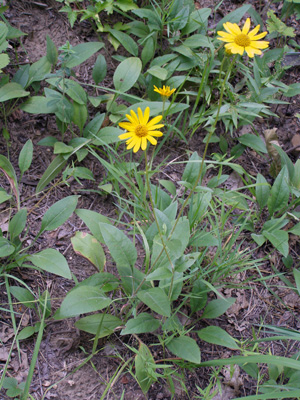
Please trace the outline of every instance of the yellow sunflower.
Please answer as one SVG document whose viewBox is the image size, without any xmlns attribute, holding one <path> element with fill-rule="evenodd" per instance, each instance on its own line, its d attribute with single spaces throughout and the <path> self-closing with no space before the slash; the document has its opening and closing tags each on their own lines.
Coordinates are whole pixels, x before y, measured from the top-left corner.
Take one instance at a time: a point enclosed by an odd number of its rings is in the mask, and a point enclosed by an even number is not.
<svg viewBox="0 0 300 400">
<path fill-rule="evenodd" d="M 158 93 L 162 96 L 167 98 L 168 97 L 172 95 L 172 93 L 174 93 L 176 89 L 174 88 L 175 89 L 170 89 L 170 86 L 165 86 L 164 84 L 163 88 L 157 88 L 154 84 L 154 91 Z"/>
<path fill-rule="evenodd" d="M 131 109 L 130 114 L 132 115 L 126 114 L 126 118 L 130 121 L 118 123 L 120 127 L 126 129 L 128 132 L 122 134 L 118 137 L 122 140 L 129 139 L 126 141 L 127 149 L 133 148 L 133 152 L 137 152 L 141 148 L 143 151 L 146 150 L 147 144 L 147 140 L 153 145 L 157 145 L 157 140 L 153 137 L 160 137 L 164 134 L 158 130 L 164 126 L 164 124 L 158 124 L 162 118 L 162 114 L 156 117 L 149 121 L 150 109 L 148 106 L 145 110 L 144 115 L 140 107 L 137 110 L 138 115 Z"/>
<path fill-rule="evenodd" d="M 225 47 L 226 49 L 231 51 L 233 55 L 234 54 L 238 54 L 243 55 L 245 50 L 249 57 L 254 57 L 255 54 L 259 55 L 262 53 L 260 49 L 265 49 L 269 46 L 269 42 L 259 40 L 266 36 L 268 32 L 263 32 L 257 35 L 256 35 L 260 28 L 260 25 L 257 25 L 254 29 L 249 32 L 250 26 L 250 18 L 247 19 L 241 31 L 238 24 L 227 22 L 222 25 L 227 32 L 221 31 L 217 32 L 220 37 L 216 38 L 222 41 L 226 42 Z"/>
</svg>

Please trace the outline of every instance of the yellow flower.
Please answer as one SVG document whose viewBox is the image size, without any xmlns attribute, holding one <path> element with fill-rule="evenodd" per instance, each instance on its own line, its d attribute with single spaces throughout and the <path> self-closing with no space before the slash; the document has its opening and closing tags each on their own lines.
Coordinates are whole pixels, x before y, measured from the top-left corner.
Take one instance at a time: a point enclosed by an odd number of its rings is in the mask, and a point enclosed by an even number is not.
<svg viewBox="0 0 300 400">
<path fill-rule="evenodd" d="M 164 134 L 158 130 L 164 126 L 164 124 L 158 124 L 162 118 L 162 114 L 156 117 L 149 121 L 150 109 L 151 108 L 147 107 L 143 115 L 141 108 L 137 108 L 138 115 L 131 109 L 130 114 L 132 115 L 126 114 L 126 118 L 131 122 L 123 122 L 119 123 L 119 127 L 126 129 L 128 132 L 122 134 L 118 137 L 122 140 L 129 139 L 126 141 L 127 149 L 133 148 L 133 152 L 137 152 L 141 148 L 143 151 L 146 150 L 147 144 L 147 140 L 153 145 L 157 145 L 157 140 L 153 137 L 160 137 Z"/>
<path fill-rule="evenodd" d="M 261 41 L 260 39 L 264 38 L 267 34 L 267 32 L 263 32 L 257 35 L 256 35 L 261 25 L 257 25 L 254 29 L 249 32 L 250 26 L 250 18 L 247 19 L 241 31 L 238 24 L 227 22 L 222 25 L 227 32 L 221 31 L 216 32 L 222 37 L 218 37 L 219 40 L 226 42 L 225 47 L 226 49 L 231 51 L 233 55 L 234 54 L 238 54 L 243 55 L 245 50 L 249 57 L 254 57 L 255 54 L 259 55 L 262 53 L 261 50 L 266 48 L 270 45 L 268 41 Z"/>
<path fill-rule="evenodd" d="M 170 89 L 170 86 L 165 86 L 164 84 L 163 88 L 157 88 L 154 84 L 154 91 L 158 93 L 162 96 L 164 97 L 168 97 L 172 95 L 172 93 L 174 93 L 176 89 L 174 88 L 175 89 Z"/>
</svg>

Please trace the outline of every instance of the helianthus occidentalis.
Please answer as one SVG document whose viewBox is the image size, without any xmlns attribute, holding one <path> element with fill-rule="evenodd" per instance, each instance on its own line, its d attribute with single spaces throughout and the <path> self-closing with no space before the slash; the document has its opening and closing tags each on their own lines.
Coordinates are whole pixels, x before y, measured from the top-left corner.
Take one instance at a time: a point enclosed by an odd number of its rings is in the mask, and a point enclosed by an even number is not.
<svg viewBox="0 0 300 400">
<path fill-rule="evenodd" d="M 254 29 L 249 32 L 250 26 L 250 18 L 247 19 L 241 31 L 238 24 L 227 22 L 222 25 L 227 32 L 221 31 L 217 32 L 220 37 L 217 38 L 220 40 L 226 42 L 225 47 L 226 49 L 231 51 L 233 55 L 234 54 L 238 54 L 243 55 L 245 50 L 249 57 L 254 57 L 255 54 L 259 55 L 262 53 L 260 49 L 266 49 L 270 43 L 267 41 L 261 41 L 260 39 L 264 38 L 267 34 L 267 32 L 263 32 L 257 35 L 256 35 L 260 28 L 260 25 L 257 25 Z"/>
<path fill-rule="evenodd" d="M 167 98 L 168 97 L 172 95 L 175 91 L 176 90 L 175 88 L 171 89 L 170 90 L 170 86 L 165 86 L 164 84 L 163 88 L 157 88 L 154 84 L 154 91 L 158 93 L 162 96 Z"/>
<path fill-rule="evenodd" d="M 157 124 L 162 120 L 162 115 L 157 116 L 149 121 L 150 109 L 148 106 L 145 110 L 144 115 L 140 107 L 137 110 L 137 114 L 131 109 L 130 114 L 126 114 L 126 118 L 130 121 L 128 122 L 123 122 L 119 123 L 119 126 L 127 130 L 127 132 L 120 135 L 119 138 L 123 140 L 129 139 L 126 141 L 127 149 L 133 148 L 133 152 L 137 152 L 141 148 L 143 151 L 146 150 L 147 144 L 147 140 L 153 145 L 157 145 L 157 140 L 153 137 L 160 137 L 164 134 L 158 130 L 164 126 L 164 124 Z"/>
</svg>

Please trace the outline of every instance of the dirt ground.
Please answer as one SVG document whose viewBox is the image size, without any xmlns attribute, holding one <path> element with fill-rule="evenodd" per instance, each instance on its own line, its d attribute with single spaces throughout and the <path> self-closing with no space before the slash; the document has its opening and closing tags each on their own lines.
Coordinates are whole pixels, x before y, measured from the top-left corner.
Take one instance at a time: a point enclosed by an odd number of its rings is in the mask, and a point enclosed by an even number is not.
<svg viewBox="0 0 300 400">
<path fill-rule="evenodd" d="M 63 321 L 51 321 L 46 328 L 30 392 L 34 399 L 81 400 L 99 400 L 113 375 L 132 354 L 126 345 L 137 347 L 134 337 L 120 337 L 117 333 L 99 343 L 98 352 L 92 361 L 80 366 L 92 347 L 91 336 L 75 329 L 73 320 Z M 113 218 L 116 211 L 113 197 L 100 195 L 92 192 L 103 178 L 105 171 L 92 157 L 84 160 L 83 165 L 93 170 L 96 182 L 83 182 L 85 192 L 74 179 L 69 186 L 58 186 L 42 199 L 37 209 L 35 191 L 37 183 L 53 158 L 52 149 L 36 145 L 46 135 L 61 137 L 52 116 L 36 116 L 20 111 L 9 117 L 10 147 L 10 161 L 17 167 L 19 152 L 29 138 L 34 142 L 34 160 L 29 174 L 25 174 L 20 187 L 22 205 L 30 209 L 30 231 L 27 240 L 32 240 L 38 232 L 42 216 L 53 203 L 69 195 L 80 194 L 78 207 L 92 210 Z M 300 310 L 299 297 L 277 278 L 273 278 L 269 283 L 277 297 L 273 296 L 262 283 L 248 282 L 245 289 L 224 289 L 224 294 L 236 297 L 238 301 L 216 322 L 235 337 L 245 339 L 251 336 L 251 328 L 262 323 L 300 330 Z M 48 34 L 57 46 L 62 46 L 68 39 L 72 45 L 97 39 L 89 24 L 76 24 L 72 30 L 65 15 L 58 12 L 59 5 L 53 0 L 30 1 L 10 0 L 6 17 L 10 23 L 27 34 L 18 48 L 21 63 L 34 62 L 46 53 L 46 38 Z M 53 232 L 46 232 L 35 245 L 34 251 L 56 247 L 67 259 L 71 270 L 80 282 L 95 272 L 93 267 L 81 257 L 75 254 L 70 243 L 70 238 L 79 230 L 88 231 L 82 221 L 74 214 L 63 226 Z M 295 134 L 300 134 L 300 120 L 294 116 L 300 106 L 299 97 L 290 99 L 291 104 L 277 107 L 276 111 L 280 118 L 265 119 L 255 122 L 255 128 L 261 135 L 265 129 L 276 128 L 280 144 L 286 152 L 293 147 L 292 140 Z M 53 300 L 52 309 L 58 308 L 61 300 L 72 287 L 70 281 L 45 273 L 29 270 L 13 271 L 36 292 L 48 289 Z M 224 368 L 222 374 L 224 387 L 222 400 L 256 394 L 256 384 L 241 370 L 237 368 L 236 377 L 231 379 Z M 182 371 L 188 394 L 177 384 L 175 399 L 195 399 L 198 392 L 196 387 L 205 388 L 213 371 L 209 367 Z M 123 392 L 125 400 L 146 399 L 137 383 L 127 370 L 112 382 L 105 400 L 119 400 Z M 35 341 L 31 338 L 21 342 L 20 355 L 14 347 L 8 371 L 9 376 L 17 378 L 20 383 L 26 379 Z M 9 314 L 4 312 L 1 316 L 0 335 L 0 364 L 5 364 L 14 333 Z M 255 175 L 260 172 L 267 176 L 268 163 L 255 152 L 247 150 L 239 161 L 249 173 Z M 201 348 L 202 361 L 235 355 L 233 351 L 218 348 L 198 340 Z M 262 276 L 270 276 L 275 270 L 286 272 L 279 255 L 273 251 L 260 268 Z M 170 400 L 171 394 L 165 381 L 154 383 L 148 394 L 148 400 Z M 105 47 L 101 51 L 108 61 L 108 73 L 103 84 L 109 87 L 112 83 L 112 77 L 118 63 L 110 56 L 115 53 L 112 47 L 105 39 Z M 167 143 L 162 152 L 174 159 L 179 156 L 186 157 L 187 146 L 178 139 Z M 91 71 L 96 59 L 96 55 L 76 69 L 76 76 L 83 82 L 91 82 Z M 296 344 L 277 343 L 272 345 L 272 354 L 287 355 L 297 351 Z M 244 2 L 225 0 L 217 13 L 219 19 Z M 197 132 L 189 143 L 189 150 L 202 152 L 204 134 Z M 293 67 L 285 78 L 287 84 L 299 82 L 300 67 Z M 23 315 L 21 327 L 33 325 L 36 317 L 30 310 Z M 3 229 L 8 220 L 9 213 L 2 204 L 0 210 L 0 225 Z M 296 237 L 291 246 L 291 253 L 296 263 L 300 250 Z M 267 244 L 254 254 L 255 258 L 265 257 L 269 249 Z M 260 6 L 265 13 L 266 1 L 248 1 L 259 11 Z M 213 1 L 198 0 L 197 7 L 212 7 Z M 0 138 L 0 153 L 7 155 L 6 141 Z M 290 154 L 294 162 L 298 158 L 299 152 L 291 150 Z M 296 41 L 300 42 L 300 29 L 296 25 L 297 33 Z M 169 166 L 168 175 L 179 172 Z M 1 400 L 8 399 L 3 390 L 0 395 Z M 283 307 L 280 298 L 289 305 L 288 309 Z M 235 185 L 235 177 L 232 175 L 230 184 Z M 1 183 L 5 188 L 7 184 L 3 177 Z M 147 344 L 147 334 L 141 338 Z M 202 321 L 198 328 L 207 326 Z M 217 21 L 210 20 L 212 26 Z M 108 264 L 107 270 L 113 267 Z M 295 27 L 294 21 L 290 22 Z"/>
</svg>

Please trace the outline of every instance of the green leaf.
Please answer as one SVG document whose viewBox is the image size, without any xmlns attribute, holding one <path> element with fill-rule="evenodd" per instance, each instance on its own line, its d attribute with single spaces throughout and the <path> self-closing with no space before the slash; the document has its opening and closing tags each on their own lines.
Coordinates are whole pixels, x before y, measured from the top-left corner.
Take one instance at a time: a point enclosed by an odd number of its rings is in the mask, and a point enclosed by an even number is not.
<svg viewBox="0 0 300 400">
<path fill-rule="evenodd" d="M 103 271 L 105 263 L 105 256 L 102 248 L 99 242 L 91 235 L 87 233 L 83 232 L 76 232 L 75 236 L 71 238 L 71 241 L 74 251 L 78 254 L 89 260 L 99 271 Z"/>
<path fill-rule="evenodd" d="M 293 269 L 294 279 L 295 277 L 296 286 L 299 294 L 300 296 L 300 271 L 296 269 Z"/>
<path fill-rule="evenodd" d="M 216 28 L 215 29 L 216 32 L 220 30 L 224 30 L 223 25 L 223 24 L 227 22 L 236 23 L 238 24 L 244 15 L 252 8 L 251 5 L 247 4 L 246 4 L 241 7 L 229 13 L 218 23 Z"/>
<path fill-rule="evenodd" d="M 82 43 L 76 46 L 72 47 L 72 53 L 68 59 L 68 60 L 65 65 L 68 68 L 73 68 L 79 65 L 85 61 L 95 53 L 104 47 L 104 43 L 96 42 L 89 42 L 85 43 Z"/>
<path fill-rule="evenodd" d="M 44 173 L 38 184 L 36 189 L 36 193 L 38 193 L 42 191 L 58 174 L 64 167 L 68 161 L 64 159 L 62 155 L 59 155 L 53 160 Z"/>
<path fill-rule="evenodd" d="M 70 270 L 67 262 L 65 258 L 62 254 L 57 251 L 53 249 L 47 249 L 42 251 L 31 256 L 28 256 L 28 260 L 29 260 L 37 267 L 43 270 L 63 277 L 68 279 L 72 278 Z"/>
<path fill-rule="evenodd" d="M 105 77 L 107 73 L 107 64 L 105 58 L 101 53 L 100 55 L 98 55 L 96 62 L 93 68 L 92 75 L 93 79 L 97 85 L 101 82 L 102 82 Z"/>
<path fill-rule="evenodd" d="M 47 36 L 47 52 L 46 56 L 48 61 L 53 65 L 54 65 L 57 63 L 58 57 L 58 51 L 54 43 L 48 35 Z"/>
<path fill-rule="evenodd" d="M 0 188 L 0 204 L 1 204 L 12 198 L 12 196 L 7 193 L 3 188 Z"/>
<path fill-rule="evenodd" d="M 240 143 L 244 145 L 249 147 L 258 152 L 265 153 L 265 154 L 268 153 L 266 146 L 263 140 L 259 137 L 253 134 L 245 134 L 238 138 Z"/>
<path fill-rule="evenodd" d="M 94 141 L 93 139 L 93 144 L 97 145 L 101 145 L 105 144 L 107 145 L 112 143 L 116 143 L 120 141 L 119 136 L 120 134 L 125 133 L 121 129 L 114 127 L 109 127 L 111 126 L 100 129 L 100 130 L 96 135 L 96 137 Z"/>
<path fill-rule="evenodd" d="M 21 234 L 24 229 L 25 229 L 27 218 L 27 210 L 28 209 L 24 208 L 20 210 L 19 210 L 10 221 L 8 230 L 10 234 L 12 240 Z"/>
<path fill-rule="evenodd" d="M 90 315 L 79 320 L 75 323 L 76 327 L 81 330 L 89 333 L 94 334 L 98 333 L 99 324 L 101 327 L 98 338 L 100 338 L 111 335 L 117 327 L 122 325 L 122 321 L 118 318 L 112 315 L 108 314 L 108 315 L 99 313 L 101 314 Z"/>
<path fill-rule="evenodd" d="M 17 336 L 17 340 L 24 340 L 32 336 L 36 331 L 34 326 L 27 326 L 20 331 Z"/>
<path fill-rule="evenodd" d="M 260 209 L 264 208 L 267 204 L 270 192 L 270 186 L 269 184 L 263 176 L 259 173 L 257 175 L 255 191 L 256 195 L 256 199 L 260 208 Z"/>
<path fill-rule="evenodd" d="M 42 81 L 45 77 L 45 76 L 51 72 L 51 64 L 48 60 L 46 56 L 44 56 L 30 66 L 29 70 L 29 74 L 28 81 L 26 85 L 26 87 L 30 86 L 33 83 Z"/>
<path fill-rule="evenodd" d="M 197 279 L 193 284 L 193 286 L 190 298 L 190 304 L 192 313 L 202 310 L 205 306 L 207 302 L 207 287 L 204 282 L 200 279 Z"/>
<path fill-rule="evenodd" d="M 154 66 L 153 66 L 147 70 L 147 73 L 163 81 L 167 78 L 168 74 L 168 70 L 164 68 L 160 67 L 156 65 Z"/>
<path fill-rule="evenodd" d="M 293 227 L 294 228 L 289 229 L 289 231 L 288 232 L 298 236 L 300 236 L 300 222 Z"/>
<path fill-rule="evenodd" d="M 99 226 L 105 243 L 108 248 L 111 255 L 114 260 L 118 266 L 126 266 L 133 267 L 137 259 L 137 253 L 136 249 L 134 245 L 131 241 L 122 231 L 115 227 L 109 224 L 104 223 L 100 223 Z"/>
<path fill-rule="evenodd" d="M 17 201 L 18 206 L 19 204 L 19 194 L 17 177 L 14 168 L 9 160 L 4 156 L 0 154 L 0 171 L 1 169 L 9 182 Z"/>
<path fill-rule="evenodd" d="M 0 237 L 0 257 L 7 257 L 12 254 L 13 254 L 15 250 L 15 246 L 14 245 L 10 243 L 10 241 L 3 237 Z"/>
<path fill-rule="evenodd" d="M 239 347 L 236 342 L 226 331 L 221 328 L 217 326 L 210 326 L 198 331 L 197 332 L 199 338 L 207 342 L 208 343 L 214 344 L 238 350 L 240 348 Z"/>
<path fill-rule="evenodd" d="M 130 57 L 121 62 L 118 66 L 114 74 L 113 79 L 114 85 L 116 90 L 120 92 L 127 92 L 136 82 L 141 72 L 142 67 L 142 63 L 140 59 L 136 57 Z"/>
<path fill-rule="evenodd" d="M 182 177 L 182 181 L 190 183 L 192 185 L 194 185 L 199 174 L 200 169 L 201 165 L 201 159 L 198 155 L 197 152 L 194 152 L 187 163 L 184 171 Z M 205 170 L 205 168 L 203 168 L 203 173 Z"/>
<path fill-rule="evenodd" d="M 119 41 L 130 54 L 136 57 L 138 56 L 138 46 L 134 40 L 127 34 L 118 30 L 109 28 L 109 33 Z"/>
<path fill-rule="evenodd" d="M 2 69 L 6 67 L 9 64 L 10 60 L 8 56 L 9 55 L 2 53 L 4 54 L 0 54 L 0 72 L 2 72 Z"/>
<path fill-rule="evenodd" d="M 204 47 L 213 48 L 213 46 L 212 42 L 210 38 L 204 35 L 200 34 L 195 34 L 189 37 L 184 41 L 184 45 L 188 47 L 193 48 Z"/>
<path fill-rule="evenodd" d="M 159 328 L 160 324 L 160 321 L 152 316 L 151 314 L 145 313 L 141 313 L 135 318 L 128 320 L 126 324 L 124 329 L 121 331 L 121 335 L 134 334 L 138 334 L 152 332 Z"/>
<path fill-rule="evenodd" d="M 218 317 L 225 313 L 235 302 L 237 300 L 234 298 L 228 298 L 224 299 L 216 299 L 209 302 L 203 313 L 201 318 L 206 319 L 213 319 Z"/>
<path fill-rule="evenodd" d="M 155 381 L 154 374 L 156 367 L 154 360 L 151 353 L 149 349 L 145 344 L 140 341 L 139 344 L 139 348 L 138 353 L 135 357 L 135 369 L 136 373 L 135 375 L 138 382 L 143 392 L 143 393 L 147 393 L 150 388 L 151 384 Z"/>
<path fill-rule="evenodd" d="M 103 113 L 101 114 L 97 114 L 87 125 L 84 130 L 83 135 L 86 138 L 92 138 L 96 136 L 101 128 L 102 125 L 105 117 L 105 114 Z"/>
<path fill-rule="evenodd" d="M 262 233 L 265 238 L 270 241 L 275 248 L 285 257 L 287 257 L 289 253 L 289 246 L 288 241 L 289 237 L 287 232 L 282 230 L 276 229 L 278 230 L 268 231 L 263 230 Z"/>
<path fill-rule="evenodd" d="M 102 223 L 109 224 L 109 222 L 108 218 L 94 211 L 83 209 L 77 209 L 75 212 L 84 222 L 90 230 L 93 235 L 100 243 L 104 243 L 104 240 L 101 232 L 100 225 Z"/>
<path fill-rule="evenodd" d="M 79 196 L 75 195 L 73 196 L 68 196 L 57 202 L 50 207 L 45 214 L 42 220 L 40 232 L 46 231 L 53 230 L 57 228 L 65 222 L 72 214 L 75 210 L 78 200 Z"/>
<path fill-rule="evenodd" d="M 19 108 L 24 111 L 33 114 L 47 114 L 54 113 L 56 109 L 56 105 L 52 104 L 53 105 L 50 104 L 51 100 L 49 98 L 42 96 L 32 96 L 25 102 L 21 104 Z"/>
<path fill-rule="evenodd" d="M 277 18 L 274 12 L 275 11 L 270 10 L 267 12 L 268 18 L 268 20 L 266 21 L 269 34 L 275 32 L 283 36 L 288 37 L 294 37 L 295 35 L 294 30 L 292 27 L 288 27 L 281 19 Z"/>
<path fill-rule="evenodd" d="M 69 146 L 62 142 L 56 141 L 54 144 L 54 148 L 53 153 L 56 154 L 67 154 L 72 152 L 73 151 L 73 147 L 71 146 Z"/>
<path fill-rule="evenodd" d="M 201 357 L 200 350 L 195 340 L 189 337 L 185 336 L 180 336 L 180 337 L 172 339 L 167 345 L 168 350 L 170 351 L 178 357 L 179 357 L 185 360 L 198 364 L 201 362 Z"/>
<path fill-rule="evenodd" d="M 31 93 L 29 92 L 24 90 L 22 86 L 20 84 L 13 82 L 11 82 L 6 84 L 0 88 L 0 102 L 2 102 L 13 99 L 27 96 Z"/>
<path fill-rule="evenodd" d="M 263 245 L 264 244 L 266 240 L 264 236 L 263 235 L 259 235 L 255 234 L 252 233 L 251 235 L 252 239 L 256 242 L 259 247 Z"/>
<path fill-rule="evenodd" d="M 101 310 L 107 307 L 111 304 L 112 300 L 106 296 L 104 292 L 100 288 L 96 287 L 88 286 L 80 286 L 75 288 L 66 295 L 56 316 L 56 319 L 60 319 L 67 318 L 82 314 Z"/>
<path fill-rule="evenodd" d="M 151 309 L 161 315 L 168 317 L 170 317 L 171 313 L 170 301 L 169 300 L 164 290 L 160 288 L 157 287 L 145 290 L 141 290 L 137 293 L 137 297 L 145 304 Z"/>
<path fill-rule="evenodd" d="M 269 212 L 271 216 L 276 212 L 286 207 L 288 203 L 290 193 L 288 183 L 288 171 L 286 166 L 284 166 L 276 178 L 270 192 L 270 196 L 267 203 Z"/>
<path fill-rule="evenodd" d="M 33 155 L 33 144 L 31 140 L 29 139 L 25 144 L 22 149 L 19 155 L 19 159 L 18 162 L 20 170 L 22 174 L 29 169 L 30 166 L 32 161 Z"/>
<path fill-rule="evenodd" d="M 16 286 L 11 286 L 10 289 L 11 292 L 14 297 L 26 307 L 33 309 L 35 307 L 36 301 L 35 303 L 35 298 L 31 292 L 27 289 L 22 287 Z"/>
<path fill-rule="evenodd" d="M 79 104 L 83 105 L 87 103 L 87 95 L 85 91 L 78 82 L 74 81 L 70 79 L 63 79 L 60 77 L 57 77 L 53 78 L 45 79 L 47 80 L 45 81 L 59 90 L 63 93 L 66 94 L 73 100 Z"/>
</svg>

